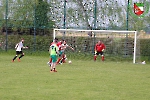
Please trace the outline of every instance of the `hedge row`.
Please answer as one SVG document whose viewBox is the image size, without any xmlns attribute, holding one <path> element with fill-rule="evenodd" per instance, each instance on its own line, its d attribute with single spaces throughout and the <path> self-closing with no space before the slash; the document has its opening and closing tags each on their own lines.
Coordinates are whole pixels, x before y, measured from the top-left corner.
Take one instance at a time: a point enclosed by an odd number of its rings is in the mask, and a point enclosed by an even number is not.
<svg viewBox="0 0 150 100">
<path fill-rule="evenodd" d="M 52 37 L 50 36 L 35 36 L 35 37 L 32 35 L 8 35 L 7 40 L 8 40 L 7 44 L 8 44 L 7 46 L 8 50 L 14 49 L 15 45 L 20 41 L 22 40 L 20 39 L 24 39 L 24 41 L 25 39 L 24 46 L 28 46 L 30 50 L 39 51 L 47 51 L 49 47 L 49 45 L 52 41 Z M 2 35 L 1 34 L 0 39 L 1 49 L 5 50 L 6 38 L 6 36 Z"/>
<path fill-rule="evenodd" d="M 142 59 L 144 59 L 145 61 L 145 59 L 149 61 L 150 61 L 150 39 L 141 39 L 140 42 L 140 51 Z"/>
<path fill-rule="evenodd" d="M 34 37 L 33 35 L 8 35 L 8 50 L 14 49 L 15 46 L 22 38 L 26 40 L 25 41 L 24 46 L 28 46 L 31 48 L 28 50 L 35 51 L 47 51 L 49 47 L 49 45 L 52 41 L 52 37 L 48 36 L 38 36 Z M 81 52 L 85 50 L 89 50 L 91 53 L 93 49 L 93 43 L 94 39 L 85 37 L 87 38 L 80 37 L 76 38 L 76 39 L 72 37 L 69 38 L 67 38 L 67 41 L 69 41 L 69 45 L 70 44 L 75 48 L 77 52 L 81 50 Z M 137 45 L 137 46 L 140 50 L 140 57 L 141 55 L 142 59 L 145 59 L 150 60 L 150 39 L 140 39 L 140 45 Z M 0 44 L 1 50 L 5 50 L 6 36 L 2 35 L 0 35 Z M 134 41 L 130 40 L 128 44 L 129 46 L 134 44 L 131 43 Z M 115 49 L 118 48 L 118 50 L 121 48 L 123 48 L 123 45 L 120 45 L 119 47 L 115 47 Z M 100 39 L 102 40 L 107 43 L 107 41 L 104 41 L 106 39 Z M 109 52 L 111 53 L 112 52 L 110 48 L 110 51 L 106 51 L 109 53 Z M 91 45 L 91 47 L 87 46 L 90 45 Z M 122 40 L 120 41 L 124 41 L 126 40 Z M 120 51 L 118 51 L 119 54 Z M 131 53 L 133 52 L 131 51 L 130 51 Z"/>
</svg>

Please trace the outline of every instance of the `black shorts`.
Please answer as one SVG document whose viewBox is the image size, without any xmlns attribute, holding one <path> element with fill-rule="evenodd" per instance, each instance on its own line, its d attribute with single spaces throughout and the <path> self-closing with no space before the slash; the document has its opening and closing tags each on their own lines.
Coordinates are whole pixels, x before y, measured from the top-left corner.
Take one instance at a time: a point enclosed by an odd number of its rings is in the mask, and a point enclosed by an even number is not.
<svg viewBox="0 0 150 100">
<path fill-rule="evenodd" d="M 96 55 L 103 55 L 103 54 L 102 50 L 101 52 L 97 52 Z"/>
<path fill-rule="evenodd" d="M 16 51 L 16 55 L 23 54 L 23 52 L 21 51 Z"/>
</svg>

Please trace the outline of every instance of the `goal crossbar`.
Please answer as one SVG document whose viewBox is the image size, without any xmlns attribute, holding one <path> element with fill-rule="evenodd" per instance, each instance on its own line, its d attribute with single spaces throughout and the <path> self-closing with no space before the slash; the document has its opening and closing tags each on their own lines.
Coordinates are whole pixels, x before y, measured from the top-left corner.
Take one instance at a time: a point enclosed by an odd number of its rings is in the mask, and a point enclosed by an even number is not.
<svg viewBox="0 0 150 100">
<path fill-rule="evenodd" d="M 92 32 L 111 32 L 109 33 L 114 32 L 128 33 L 130 33 L 128 32 L 134 33 L 138 31 L 133 31 L 121 30 L 122 31 L 116 30 L 88 30 L 74 29 L 54 29 L 55 32 L 56 30 L 59 31 L 79 31 Z"/>
</svg>

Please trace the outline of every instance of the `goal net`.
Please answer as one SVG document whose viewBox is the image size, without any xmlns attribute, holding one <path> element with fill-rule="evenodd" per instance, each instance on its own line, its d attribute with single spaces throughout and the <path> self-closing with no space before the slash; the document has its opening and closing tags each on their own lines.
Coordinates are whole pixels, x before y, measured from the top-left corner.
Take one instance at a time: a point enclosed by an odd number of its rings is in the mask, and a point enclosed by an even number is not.
<svg viewBox="0 0 150 100">
<path fill-rule="evenodd" d="M 54 29 L 53 32 L 53 38 L 63 39 L 66 40 L 68 45 L 72 46 L 75 50 L 74 52 L 68 49 L 67 48 L 66 53 L 69 53 L 69 55 L 73 55 L 77 57 L 77 59 L 84 59 L 88 58 L 92 59 L 94 53 L 94 49 L 95 45 L 99 40 L 103 42 L 106 46 L 106 49 L 104 53 L 106 59 L 104 60 L 109 61 L 126 61 L 133 61 L 133 63 L 136 63 L 140 61 L 140 43 L 137 37 L 137 31 L 127 31 L 109 30 L 88 30 L 70 29 Z"/>
</svg>

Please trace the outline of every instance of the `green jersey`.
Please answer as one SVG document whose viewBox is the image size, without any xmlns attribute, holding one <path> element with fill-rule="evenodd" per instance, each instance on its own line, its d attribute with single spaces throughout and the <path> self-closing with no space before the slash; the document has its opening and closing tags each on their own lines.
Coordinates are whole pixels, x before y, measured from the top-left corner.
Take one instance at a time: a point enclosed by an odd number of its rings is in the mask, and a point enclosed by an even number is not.
<svg viewBox="0 0 150 100">
<path fill-rule="evenodd" d="M 52 44 L 49 49 L 50 53 L 50 55 L 57 55 L 58 47 L 56 44 Z"/>
</svg>

